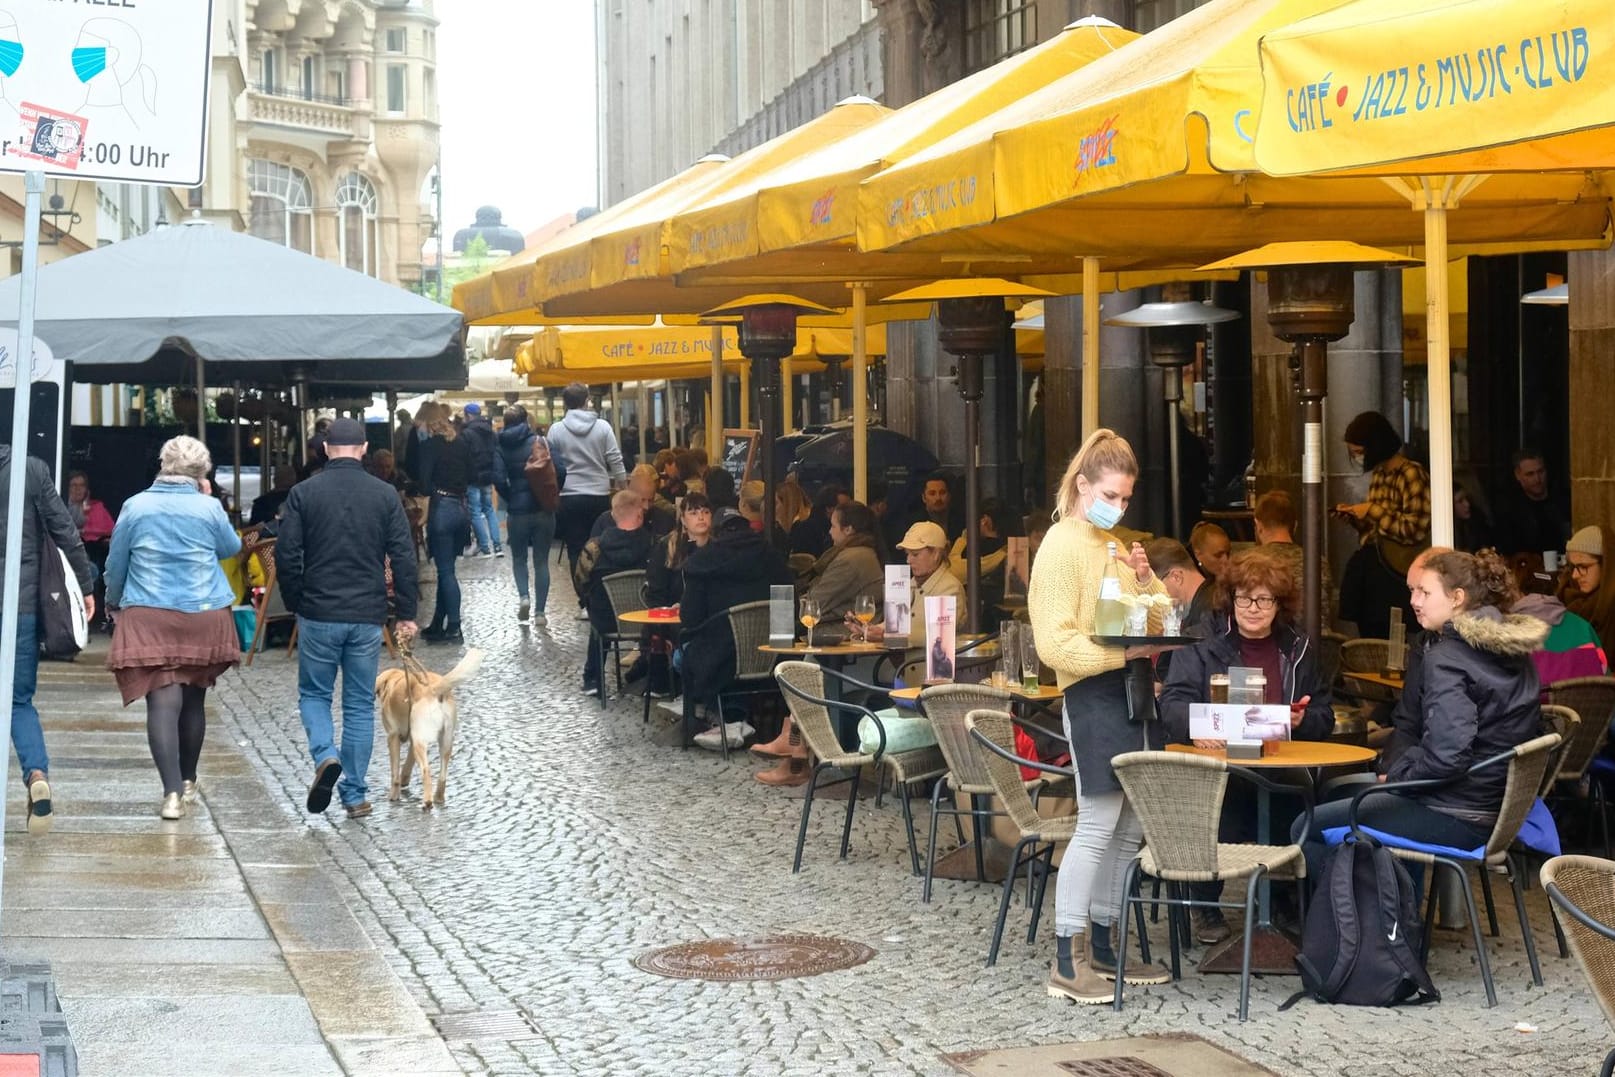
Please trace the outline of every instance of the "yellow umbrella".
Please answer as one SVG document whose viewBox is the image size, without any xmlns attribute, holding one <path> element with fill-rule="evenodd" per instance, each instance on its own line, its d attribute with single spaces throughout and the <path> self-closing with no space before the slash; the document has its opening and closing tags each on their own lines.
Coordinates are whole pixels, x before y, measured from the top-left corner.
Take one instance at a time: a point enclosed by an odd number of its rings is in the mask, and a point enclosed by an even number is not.
<svg viewBox="0 0 1615 1077">
<path fill-rule="evenodd" d="M 1604 0 L 1563 0 L 1548 6 L 1481 0 L 1359 0 L 1275 31 L 1262 39 L 1263 107 L 1255 144 L 1257 162 L 1282 176 L 1350 169 L 1353 175 L 1383 175 L 1385 184 L 1422 211 L 1425 229 L 1427 374 L 1429 387 L 1433 543 L 1448 545 L 1453 537 L 1448 235 L 1471 215 L 1476 198 L 1526 172 L 1528 181 L 1563 184 L 1606 182 L 1615 161 L 1615 81 L 1607 74 L 1615 53 L 1615 6 Z"/>
</svg>

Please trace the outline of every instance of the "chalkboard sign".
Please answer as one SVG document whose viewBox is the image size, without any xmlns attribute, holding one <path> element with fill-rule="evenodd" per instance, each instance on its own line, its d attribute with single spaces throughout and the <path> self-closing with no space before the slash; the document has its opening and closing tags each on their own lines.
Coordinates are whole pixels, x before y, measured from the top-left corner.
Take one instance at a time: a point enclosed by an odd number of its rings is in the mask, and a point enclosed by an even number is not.
<svg viewBox="0 0 1615 1077">
<path fill-rule="evenodd" d="M 723 433 L 723 449 L 722 466 L 735 480 L 737 487 L 746 481 L 760 478 L 760 460 L 757 450 L 759 431 L 747 429 L 725 429 Z"/>
</svg>

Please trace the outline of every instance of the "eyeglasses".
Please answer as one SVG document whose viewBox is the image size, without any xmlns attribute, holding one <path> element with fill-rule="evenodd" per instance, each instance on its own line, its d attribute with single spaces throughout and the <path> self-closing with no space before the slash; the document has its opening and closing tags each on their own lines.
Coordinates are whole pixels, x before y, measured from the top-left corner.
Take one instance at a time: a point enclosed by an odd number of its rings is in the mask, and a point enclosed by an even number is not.
<svg viewBox="0 0 1615 1077">
<path fill-rule="evenodd" d="M 1568 566 L 1569 570 L 1572 575 L 1580 575 L 1590 571 L 1598 566 L 1599 562 L 1595 561 L 1589 562 L 1569 562 Z"/>
<path fill-rule="evenodd" d="M 1233 601 L 1236 608 L 1245 609 L 1255 608 L 1264 611 L 1274 609 L 1278 601 L 1272 596 L 1254 596 L 1236 595 Z"/>
</svg>

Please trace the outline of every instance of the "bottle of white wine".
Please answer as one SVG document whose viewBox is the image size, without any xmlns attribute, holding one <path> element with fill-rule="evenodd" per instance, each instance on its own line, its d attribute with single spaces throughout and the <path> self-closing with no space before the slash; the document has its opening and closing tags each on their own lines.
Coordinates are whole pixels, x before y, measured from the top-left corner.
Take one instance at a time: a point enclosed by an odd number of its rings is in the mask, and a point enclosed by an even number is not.
<svg viewBox="0 0 1615 1077">
<path fill-rule="evenodd" d="M 1107 543 L 1108 557 L 1101 581 L 1099 596 L 1095 611 L 1095 632 L 1100 635 L 1119 636 L 1125 633 L 1127 607 L 1123 604 L 1120 575 L 1121 571 L 1117 556 L 1117 544 L 1113 541 Z"/>
</svg>

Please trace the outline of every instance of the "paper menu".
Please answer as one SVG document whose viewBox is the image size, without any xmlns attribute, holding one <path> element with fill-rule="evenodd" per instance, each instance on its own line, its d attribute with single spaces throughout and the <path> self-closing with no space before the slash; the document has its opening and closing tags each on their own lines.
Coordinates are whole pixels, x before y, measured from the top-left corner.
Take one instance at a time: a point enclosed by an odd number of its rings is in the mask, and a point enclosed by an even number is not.
<svg viewBox="0 0 1615 1077">
<path fill-rule="evenodd" d="M 931 683 L 952 681 L 954 676 L 956 649 L 956 599 L 952 596 L 928 596 L 924 600 L 926 655 L 926 682 Z"/>
<path fill-rule="evenodd" d="M 884 634 L 888 637 L 907 638 L 912 632 L 912 600 L 911 571 L 907 565 L 886 565 L 885 572 Z"/>
<path fill-rule="evenodd" d="M 1285 705 L 1205 704 L 1190 705 L 1190 740 L 1252 741 L 1290 740 L 1290 707 Z"/>
<path fill-rule="evenodd" d="M 794 642 L 796 626 L 796 594 L 794 586 L 787 584 L 770 586 L 770 613 L 769 620 L 770 642 L 771 646 L 788 647 Z"/>
</svg>

